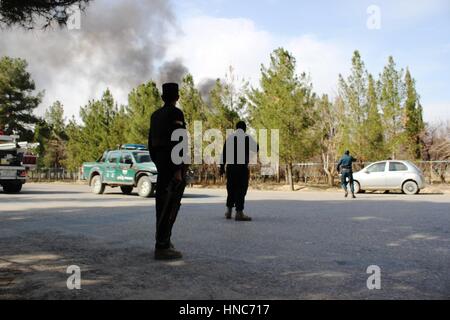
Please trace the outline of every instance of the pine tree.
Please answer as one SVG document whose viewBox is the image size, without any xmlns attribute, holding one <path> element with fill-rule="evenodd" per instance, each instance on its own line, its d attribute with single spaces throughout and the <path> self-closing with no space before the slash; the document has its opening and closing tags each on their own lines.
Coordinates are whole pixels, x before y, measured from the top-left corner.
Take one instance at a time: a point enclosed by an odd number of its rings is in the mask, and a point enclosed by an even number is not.
<svg viewBox="0 0 450 320">
<path fill-rule="evenodd" d="M 422 149 L 422 145 L 420 137 L 424 129 L 424 126 L 422 112 L 422 108 L 419 102 L 419 98 L 415 86 L 415 82 L 410 73 L 409 69 L 407 69 L 405 77 L 406 99 L 404 108 L 405 112 L 405 135 L 407 151 L 409 156 L 414 159 L 421 159 L 422 155 L 421 153 Z"/>
<path fill-rule="evenodd" d="M 65 129 L 64 109 L 62 104 L 58 100 L 53 105 L 49 107 L 45 113 L 45 120 L 48 125 L 50 132 L 48 139 L 44 142 L 45 154 L 43 158 L 43 166 L 50 168 L 61 168 L 66 158 L 66 145 L 68 138 Z"/>
<path fill-rule="evenodd" d="M 193 126 L 195 121 L 206 121 L 206 111 L 205 104 L 198 89 L 195 86 L 193 75 L 189 74 L 184 77 L 180 90 L 180 97 L 179 104 L 184 113 L 185 120 L 192 138 L 193 134 Z"/>
<path fill-rule="evenodd" d="M 225 134 L 227 129 L 233 129 L 238 121 L 240 120 L 238 109 L 234 104 L 229 102 L 234 102 L 234 100 L 230 98 L 229 91 L 227 84 L 217 78 L 215 85 L 210 94 L 211 105 L 210 110 L 207 114 L 208 119 L 208 123 L 211 128 L 219 129 Z"/>
<path fill-rule="evenodd" d="M 391 56 L 380 77 L 380 90 L 381 94 L 380 99 L 383 116 L 383 123 L 386 134 L 386 145 L 392 158 L 395 159 L 398 155 L 404 142 L 403 135 L 402 136 L 403 128 L 402 117 L 403 113 L 402 106 L 404 98 L 404 85 L 402 80 L 403 76 L 403 70 L 397 70 L 395 62 L 392 56 Z"/>
<path fill-rule="evenodd" d="M 317 114 L 315 108 L 316 98 L 312 91 L 312 87 L 306 74 L 302 74 L 299 78 L 296 74 L 296 60 L 290 53 L 283 48 L 279 48 L 272 53 L 270 67 L 262 66 L 261 71 L 260 89 L 253 89 L 249 96 L 251 105 L 250 112 L 250 117 L 255 128 L 280 129 L 280 160 L 286 164 L 288 175 L 288 181 L 293 191 L 294 185 L 292 172 L 294 162 L 307 160 L 315 149 L 317 151 L 317 144 L 320 134 L 314 130 Z"/>
<path fill-rule="evenodd" d="M 357 156 L 359 160 L 364 161 L 369 160 L 370 155 L 367 147 L 366 134 L 367 133 L 365 125 L 367 121 L 369 107 L 367 93 L 368 95 L 368 74 L 363 61 L 359 52 L 355 51 L 352 58 L 352 68 L 349 76 L 346 80 L 339 74 L 339 95 L 342 100 L 344 111 L 344 115 L 345 119 L 343 125 L 343 130 L 345 134 L 342 140 L 342 144 L 339 149 L 342 152 L 348 149 Z"/>
<path fill-rule="evenodd" d="M 384 147 L 384 143 L 383 128 L 381 120 L 381 116 L 379 110 L 378 98 L 376 90 L 376 85 L 372 75 L 369 75 L 368 80 L 367 105 L 367 118 L 364 124 L 364 126 L 366 129 L 365 135 L 367 139 L 367 150 L 365 153 L 368 159 L 371 161 L 381 160 L 385 158 L 386 154 Z"/>
<path fill-rule="evenodd" d="M 74 171 L 79 169 L 83 162 L 88 161 L 92 161 L 93 159 L 85 156 L 85 145 L 83 142 L 84 138 L 81 125 L 79 125 L 73 116 L 66 128 L 66 132 L 69 138 L 68 142 L 66 147 L 67 157 L 63 164 L 67 169 Z"/>
<path fill-rule="evenodd" d="M 34 134 L 34 138 L 33 141 L 38 143 L 38 146 L 33 150 L 36 155 L 38 155 L 38 164 L 37 162 L 38 167 L 45 167 L 44 161 L 46 153 L 46 151 L 48 147 L 47 143 L 51 136 L 51 129 L 47 122 L 43 119 L 39 119 L 38 123 L 35 126 Z"/>
<path fill-rule="evenodd" d="M 35 94 L 35 84 L 27 70 L 27 62 L 22 59 L 15 59 L 8 57 L 4 57 L 0 59 L 0 129 L 7 134 L 11 134 L 15 132 L 20 135 L 21 139 L 30 141 L 33 137 L 33 126 L 38 123 L 39 119 L 33 114 L 33 110 L 37 108 L 41 101 L 43 92 Z"/>
<path fill-rule="evenodd" d="M 95 100 L 89 101 L 88 105 L 80 109 L 80 117 L 82 122 L 79 126 L 73 118 L 67 127 L 67 133 L 69 137 L 69 141 L 67 146 L 68 160 L 64 163 L 72 170 L 79 167 L 84 161 L 93 161 L 99 158 L 106 150 L 110 150 L 118 148 L 120 144 L 124 141 L 125 131 L 122 132 L 115 130 L 117 116 L 120 112 L 109 89 L 107 89 L 100 100 Z"/>
<path fill-rule="evenodd" d="M 147 144 L 148 140 L 148 134 L 150 127 L 150 118 L 152 113 L 162 106 L 163 104 L 160 93 L 155 82 L 149 81 L 148 83 L 139 85 L 137 88 L 133 89 L 128 98 L 128 107 L 126 108 L 128 119 L 127 129 L 125 136 L 128 143 L 132 143 Z"/>
</svg>

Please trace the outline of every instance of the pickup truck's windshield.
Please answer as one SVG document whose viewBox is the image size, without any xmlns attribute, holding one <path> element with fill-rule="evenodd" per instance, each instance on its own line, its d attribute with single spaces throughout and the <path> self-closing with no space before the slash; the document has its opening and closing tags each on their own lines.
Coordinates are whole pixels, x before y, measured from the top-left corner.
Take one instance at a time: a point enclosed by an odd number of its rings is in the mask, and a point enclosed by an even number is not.
<svg viewBox="0 0 450 320">
<path fill-rule="evenodd" d="M 147 152 L 133 152 L 133 155 L 137 163 L 146 163 L 151 162 L 150 154 Z"/>
</svg>

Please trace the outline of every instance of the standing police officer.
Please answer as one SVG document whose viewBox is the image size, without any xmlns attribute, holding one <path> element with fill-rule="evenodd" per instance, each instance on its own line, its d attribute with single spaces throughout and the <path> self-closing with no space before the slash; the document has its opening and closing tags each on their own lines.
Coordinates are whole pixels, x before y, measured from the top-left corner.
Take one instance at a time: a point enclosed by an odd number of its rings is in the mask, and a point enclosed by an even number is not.
<svg viewBox="0 0 450 320">
<path fill-rule="evenodd" d="M 245 198 L 247 193 L 249 181 L 249 165 L 251 156 L 257 153 L 259 148 L 257 144 L 250 135 L 246 134 L 246 125 L 244 121 L 239 121 L 236 126 L 236 132 L 230 136 L 224 144 L 220 169 L 220 173 L 222 176 L 225 172 L 225 167 L 226 165 L 227 188 L 227 203 L 226 201 L 227 210 L 224 216 L 228 219 L 232 219 L 232 210 L 234 206 L 236 209 L 235 221 L 250 221 L 253 219 L 243 213 L 244 208 Z"/>
<path fill-rule="evenodd" d="M 352 194 L 352 198 L 356 198 L 354 191 L 353 171 L 352 166 L 353 162 L 357 162 L 355 161 L 357 160 L 350 155 L 350 151 L 346 150 L 344 155 L 339 162 L 337 166 L 337 171 L 341 173 L 341 183 L 342 187 L 345 191 L 345 195 L 346 199 L 348 196 L 348 191 L 347 186 L 350 182 L 350 186 Z M 348 177 L 349 182 L 346 181 Z"/>
<path fill-rule="evenodd" d="M 175 106 L 179 98 L 179 91 L 178 84 L 174 83 L 167 83 L 162 86 L 163 91 L 162 98 L 164 102 L 164 106 L 152 114 L 150 127 L 148 144 L 151 157 L 156 165 L 158 173 L 156 189 L 156 234 L 155 259 L 160 260 L 165 260 L 178 259 L 182 258 L 182 254 L 176 250 L 171 242 L 171 236 L 172 230 L 179 208 L 185 185 L 185 168 L 184 164 L 175 164 L 171 156 L 172 150 L 180 141 L 172 141 L 172 135 L 175 130 L 181 129 L 186 130 L 186 125 L 183 112 Z"/>
</svg>

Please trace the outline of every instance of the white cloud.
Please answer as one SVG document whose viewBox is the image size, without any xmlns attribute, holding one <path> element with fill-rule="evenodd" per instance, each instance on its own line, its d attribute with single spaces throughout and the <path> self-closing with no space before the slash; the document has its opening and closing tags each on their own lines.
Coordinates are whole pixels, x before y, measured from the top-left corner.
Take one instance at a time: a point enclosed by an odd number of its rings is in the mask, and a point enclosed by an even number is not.
<svg viewBox="0 0 450 320">
<path fill-rule="evenodd" d="M 323 41 L 312 35 L 305 35 L 291 38 L 281 37 L 258 28 L 252 20 L 239 18 L 233 19 L 216 18 L 205 16 L 197 16 L 185 20 L 181 27 L 183 34 L 174 36 L 168 50 L 169 59 L 181 58 L 190 71 L 198 81 L 207 78 L 223 77 L 231 64 L 238 75 L 247 79 L 254 85 L 258 84 L 261 63 L 268 64 L 271 51 L 281 46 L 291 51 L 297 60 L 298 72 L 306 71 L 310 74 L 316 90 L 320 93 L 326 93 L 333 94 L 336 90 L 337 78 L 339 73 L 347 70 L 351 55 L 351 50 L 346 50 L 332 41 Z"/>
<path fill-rule="evenodd" d="M 259 73 L 260 65 L 269 55 L 272 48 L 272 38 L 270 34 L 264 31 L 257 29 L 255 25 L 251 20 L 243 19 L 227 19 L 215 18 L 204 16 L 200 16 L 189 19 L 183 23 L 181 27 L 183 34 L 172 40 L 172 44 L 168 49 L 167 53 L 169 60 L 179 58 L 181 58 L 194 76 L 198 79 L 223 77 L 226 73 L 229 66 L 232 65 L 239 73 L 249 77 L 255 76 Z"/>
<path fill-rule="evenodd" d="M 318 40 L 315 36 L 307 35 L 290 40 L 285 47 L 297 58 L 297 67 L 299 72 L 305 72 L 310 74 L 315 90 L 319 93 L 325 93 L 333 95 L 337 90 L 337 82 L 339 73 L 346 74 L 349 69 L 352 50 L 346 50 L 342 47 L 332 42 Z"/>
</svg>

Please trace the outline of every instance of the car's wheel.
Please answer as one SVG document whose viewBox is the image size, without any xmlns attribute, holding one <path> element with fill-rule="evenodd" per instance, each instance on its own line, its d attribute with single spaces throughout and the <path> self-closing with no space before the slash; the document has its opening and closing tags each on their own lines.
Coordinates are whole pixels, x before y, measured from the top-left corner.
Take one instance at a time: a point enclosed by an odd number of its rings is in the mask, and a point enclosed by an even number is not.
<svg viewBox="0 0 450 320">
<path fill-rule="evenodd" d="M 403 192 L 408 195 L 414 195 L 418 193 L 420 191 L 418 186 L 416 182 L 414 181 L 408 181 L 404 183 L 402 189 Z"/>
<path fill-rule="evenodd" d="M 91 181 L 91 189 L 93 193 L 98 194 L 103 194 L 105 190 L 106 185 L 102 183 L 102 180 L 100 175 L 97 175 L 93 177 Z"/>
<path fill-rule="evenodd" d="M 126 195 L 130 195 L 131 194 L 133 190 L 133 186 L 122 186 L 120 187 L 122 192 L 122 193 Z"/>
<path fill-rule="evenodd" d="M 149 177 L 147 176 L 142 176 L 139 180 L 137 185 L 138 191 L 139 196 L 147 198 L 151 196 L 152 192 L 152 184 Z"/>
<path fill-rule="evenodd" d="M 358 181 L 354 181 L 354 191 L 356 194 L 364 192 L 361 190 L 360 183 Z"/>
<path fill-rule="evenodd" d="M 21 191 L 22 187 L 22 183 L 19 181 L 17 182 L 13 182 L 4 184 L 3 187 L 3 191 L 8 194 L 11 194 L 18 193 Z"/>
</svg>

